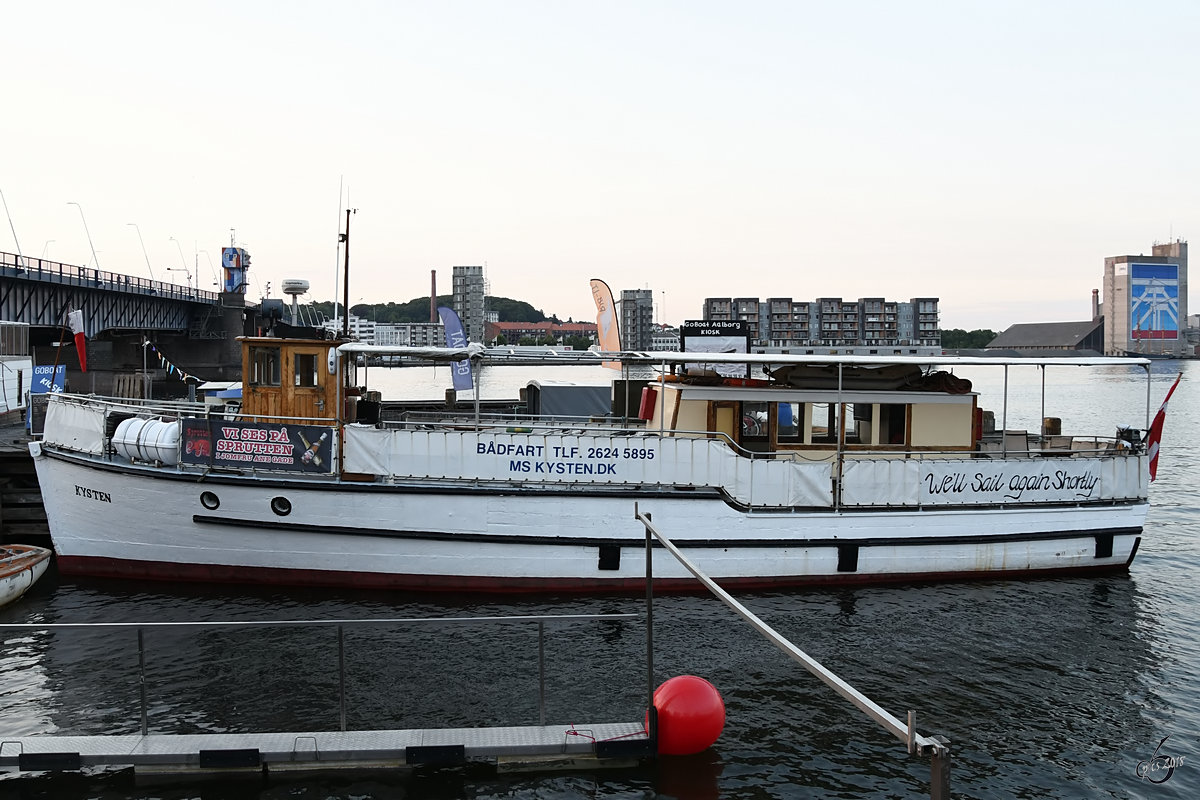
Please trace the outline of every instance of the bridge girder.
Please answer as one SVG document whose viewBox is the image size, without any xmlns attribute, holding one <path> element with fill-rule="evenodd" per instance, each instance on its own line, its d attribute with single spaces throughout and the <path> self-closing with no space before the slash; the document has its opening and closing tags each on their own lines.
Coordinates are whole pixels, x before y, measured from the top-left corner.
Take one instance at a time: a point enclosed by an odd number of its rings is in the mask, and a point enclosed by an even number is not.
<svg viewBox="0 0 1200 800">
<path fill-rule="evenodd" d="M 170 284 L 134 277 L 0 253 L 0 318 L 42 327 L 60 327 L 65 325 L 67 312 L 74 310 L 82 310 L 86 335 L 90 338 L 104 331 L 133 330 L 187 331 L 196 317 L 219 311 L 219 295 Z"/>
</svg>

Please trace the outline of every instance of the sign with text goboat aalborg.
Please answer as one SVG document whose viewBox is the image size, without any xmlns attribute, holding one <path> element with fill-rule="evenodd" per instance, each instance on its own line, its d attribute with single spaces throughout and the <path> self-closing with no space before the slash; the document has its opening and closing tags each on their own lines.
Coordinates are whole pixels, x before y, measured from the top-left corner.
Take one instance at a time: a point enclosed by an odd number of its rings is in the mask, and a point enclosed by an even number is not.
<svg viewBox="0 0 1200 800">
<path fill-rule="evenodd" d="M 273 423 L 234 422 L 223 420 L 186 419 L 182 426 L 183 443 L 181 460 L 188 464 L 327 473 L 332 471 L 331 448 L 335 430 L 330 427 Z"/>
</svg>

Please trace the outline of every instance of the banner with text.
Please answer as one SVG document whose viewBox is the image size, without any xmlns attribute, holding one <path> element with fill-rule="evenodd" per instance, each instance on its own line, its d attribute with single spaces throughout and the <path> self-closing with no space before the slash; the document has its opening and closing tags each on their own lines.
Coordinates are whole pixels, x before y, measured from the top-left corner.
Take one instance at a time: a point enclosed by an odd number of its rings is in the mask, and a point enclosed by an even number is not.
<svg viewBox="0 0 1200 800">
<path fill-rule="evenodd" d="M 444 328 L 447 348 L 457 348 L 466 347 L 468 343 L 461 321 L 456 312 L 449 307 L 439 306 L 437 310 Z M 457 391 L 468 391 L 474 388 L 470 359 L 463 359 L 451 364 L 453 388 Z"/>
<path fill-rule="evenodd" d="M 235 422 L 223 420 L 185 419 L 182 426 L 183 445 L 181 459 L 188 464 L 327 473 L 332 471 L 332 448 L 334 429 L 330 427 L 268 423 Z"/>
</svg>

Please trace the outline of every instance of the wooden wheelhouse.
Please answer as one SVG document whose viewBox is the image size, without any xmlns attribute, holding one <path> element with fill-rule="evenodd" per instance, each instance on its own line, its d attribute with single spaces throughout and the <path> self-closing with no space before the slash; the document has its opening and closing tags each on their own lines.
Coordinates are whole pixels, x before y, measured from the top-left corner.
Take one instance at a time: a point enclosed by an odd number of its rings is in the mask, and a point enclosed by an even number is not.
<svg viewBox="0 0 1200 800">
<path fill-rule="evenodd" d="M 258 418 L 296 422 L 334 422 L 338 417 L 338 409 L 340 360 L 336 358 L 337 340 L 287 339 L 264 337 L 244 337 L 239 340 L 242 344 L 243 372 L 242 380 L 243 388 L 242 413 L 247 420 Z M 329 364 L 335 365 L 332 373 Z"/>
</svg>

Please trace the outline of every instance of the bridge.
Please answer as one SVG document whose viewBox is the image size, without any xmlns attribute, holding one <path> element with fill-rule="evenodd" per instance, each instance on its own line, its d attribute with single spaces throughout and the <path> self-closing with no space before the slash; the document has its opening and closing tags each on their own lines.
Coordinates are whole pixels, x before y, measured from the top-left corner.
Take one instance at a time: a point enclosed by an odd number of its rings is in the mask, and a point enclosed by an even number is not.
<svg viewBox="0 0 1200 800">
<path fill-rule="evenodd" d="M 220 328 L 220 294 L 144 278 L 0 252 L 0 319 L 26 323 L 34 327 L 64 327 L 68 311 L 81 310 L 88 339 L 107 331 L 156 331 L 189 332 L 189 338 L 225 338 L 225 331 Z"/>
<path fill-rule="evenodd" d="M 147 369 L 146 345 L 153 344 L 160 353 L 165 348 L 172 364 L 188 373 L 216 381 L 240 378 L 240 346 L 235 338 L 245 331 L 245 295 L 240 293 L 218 293 L 145 278 L 0 252 L 0 320 L 29 324 L 31 352 L 35 364 L 59 363 L 61 351 L 54 346 L 71 335 L 67 328 L 67 313 L 81 310 L 88 349 L 88 374 L 71 377 L 77 366 L 73 358 L 67 361 L 68 379 L 102 393 L 111 392 L 114 376 L 135 373 L 163 377 Z"/>
</svg>

